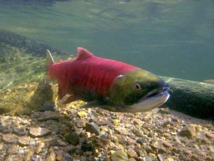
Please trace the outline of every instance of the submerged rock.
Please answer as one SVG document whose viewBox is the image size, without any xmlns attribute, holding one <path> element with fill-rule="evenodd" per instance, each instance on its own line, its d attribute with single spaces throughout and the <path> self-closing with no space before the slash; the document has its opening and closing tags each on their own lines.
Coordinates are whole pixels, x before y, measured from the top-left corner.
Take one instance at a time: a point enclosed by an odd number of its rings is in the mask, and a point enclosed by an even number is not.
<svg viewBox="0 0 214 161">
<path fill-rule="evenodd" d="M 182 129 L 181 130 L 178 134 L 181 136 L 190 138 L 195 136 L 196 134 L 196 130 L 194 126 L 192 125 L 186 125 L 186 127 Z"/>
<path fill-rule="evenodd" d="M 100 133 L 100 129 L 98 125 L 94 123 L 86 123 L 86 125 L 85 130 L 89 132 L 94 133 L 97 135 L 101 134 Z"/>
<path fill-rule="evenodd" d="M 110 158 L 111 158 L 111 161 L 128 161 L 128 157 L 127 153 L 121 150 L 117 150 L 119 151 L 116 151 L 112 154 Z"/>
<path fill-rule="evenodd" d="M 79 142 L 79 135 L 75 133 L 70 133 L 72 134 L 67 134 L 65 137 L 67 142 L 73 145 L 77 145 Z"/>
<path fill-rule="evenodd" d="M 2 138 L 3 142 L 4 142 L 8 144 L 13 144 L 17 142 L 18 137 L 14 134 L 8 133 L 10 134 L 4 134 Z"/>
<path fill-rule="evenodd" d="M 52 132 L 50 130 L 46 128 L 36 127 L 30 127 L 29 132 L 29 134 L 33 137 L 42 137 L 50 134 Z"/>
<path fill-rule="evenodd" d="M 214 119 L 214 85 L 212 84 L 205 83 L 193 81 L 174 78 L 164 77 L 160 77 L 162 78 L 168 82 L 173 92 L 171 94 L 170 99 L 164 104 L 167 106 L 171 109 L 196 117 L 206 119 Z"/>
<path fill-rule="evenodd" d="M 53 99 L 53 93 L 51 85 L 42 83 L 33 82 L 31 83 L 27 83 L 19 85 L 17 85 L 9 89 L 4 90 L 0 92 L 0 98 L 1 96 L 0 103 L 0 114 L 7 113 L 15 114 L 19 115 L 22 114 L 26 114 L 30 115 L 33 110 L 37 110 L 47 102 L 52 102 L 52 106 L 54 104 Z"/>
<path fill-rule="evenodd" d="M 211 80 L 204 80 L 203 82 L 205 83 L 214 84 L 214 79 L 209 79 Z"/>
</svg>

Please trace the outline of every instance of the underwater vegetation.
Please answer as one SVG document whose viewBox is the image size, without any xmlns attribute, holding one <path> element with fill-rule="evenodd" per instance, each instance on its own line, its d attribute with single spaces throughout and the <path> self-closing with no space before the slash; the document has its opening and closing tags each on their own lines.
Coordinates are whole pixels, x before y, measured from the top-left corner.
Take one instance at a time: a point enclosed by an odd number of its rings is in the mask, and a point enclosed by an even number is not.
<svg viewBox="0 0 214 161">
<path fill-rule="evenodd" d="M 57 53 L 60 54 L 60 58 L 66 56 L 67 59 L 69 55 L 64 52 L 54 49 L 50 46 L 39 43 L 35 40 L 29 39 L 20 35 L 2 30 L 0 30 L 0 91 L 7 88 L 17 84 L 19 83 L 33 81 L 44 81 L 45 77 L 46 70 L 45 53 L 48 47 L 54 54 L 56 54 L 56 58 L 58 58 Z"/>
</svg>

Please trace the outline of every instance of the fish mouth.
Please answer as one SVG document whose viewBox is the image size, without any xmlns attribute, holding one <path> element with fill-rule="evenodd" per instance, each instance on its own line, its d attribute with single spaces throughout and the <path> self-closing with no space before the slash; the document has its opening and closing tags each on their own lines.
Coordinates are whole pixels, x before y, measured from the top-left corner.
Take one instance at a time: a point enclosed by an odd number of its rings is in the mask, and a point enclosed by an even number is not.
<svg viewBox="0 0 214 161">
<path fill-rule="evenodd" d="M 166 92 L 170 91 L 171 90 L 170 87 L 164 87 L 160 89 L 155 89 L 151 91 L 141 98 L 139 102 L 138 103 L 142 102 L 143 101 L 152 97 L 153 97 L 164 94 Z"/>
<path fill-rule="evenodd" d="M 143 112 L 151 110 L 160 106 L 166 102 L 169 99 L 170 95 L 169 93 L 170 89 L 169 87 L 163 87 L 160 89 L 155 89 L 151 91 L 144 96 L 136 103 L 130 106 L 127 110 L 129 109 L 129 112 Z"/>
</svg>

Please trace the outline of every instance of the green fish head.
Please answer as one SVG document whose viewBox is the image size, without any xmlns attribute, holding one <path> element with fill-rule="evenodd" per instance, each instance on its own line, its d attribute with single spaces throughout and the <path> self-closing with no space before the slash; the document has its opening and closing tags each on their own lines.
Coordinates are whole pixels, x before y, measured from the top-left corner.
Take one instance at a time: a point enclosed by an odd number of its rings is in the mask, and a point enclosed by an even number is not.
<svg viewBox="0 0 214 161">
<path fill-rule="evenodd" d="M 161 79 L 155 75 L 147 71 L 140 69 L 139 70 L 135 70 L 116 77 L 111 86 L 110 91 L 109 100 L 110 104 L 115 105 L 116 111 L 123 112 L 121 111 L 128 112 L 134 112 L 147 111 L 159 106 L 166 102 L 170 95 L 168 94 L 169 87 L 168 83 Z"/>
</svg>

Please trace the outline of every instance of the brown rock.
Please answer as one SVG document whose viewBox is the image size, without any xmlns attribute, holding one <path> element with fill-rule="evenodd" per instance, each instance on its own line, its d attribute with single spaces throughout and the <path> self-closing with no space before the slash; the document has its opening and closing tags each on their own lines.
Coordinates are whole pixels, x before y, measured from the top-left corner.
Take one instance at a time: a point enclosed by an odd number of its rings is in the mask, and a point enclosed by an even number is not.
<svg viewBox="0 0 214 161">
<path fill-rule="evenodd" d="M 143 123 L 143 121 L 139 119 L 133 119 L 134 126 L 135 125 L 139 125 L 140 127 Z"/>
<path fill-rule="evenodd" d="M 49 155 L 46 159 L 46 161 L 55 161 L 56 159 L 56 155 L 54 151 L 55 150 L 51 150 L 50 154 Z"/>
<path fill-rule="evenodd" d="M 20 147 L 19 146 L 15 144 L 11 144 L 11 146 L 10 144 L 7 150 L 7 153 L 8 155 L 15 154 L 19 153 L 19 149 Z"/>
<path fill-rule="evenodd" d="M 38 153 L 36 154 L 40 153 L 45 146 L 45 143 L 44 142 L 40 142 L 36 144 L 35 153 Z"/>
<path fill-rule="evenodd" d="M 7 156 L 4 160 L 5 161 L 24 161 L 24 160 L 21 156 L 17 155 L 11 155 Z"/>
<path fill-rule="evenodd" d="M 163 154 L 158 154 L 157 156 L 159 161 L 164 161 L 165 158 Z"/>
<path fill-rule="evenodd" d="M 214 139 L 214 134 L 210 133 L 211 132 L 206 132 L 206 134 L 205 134 L 208 139 Z"/>
<path fill-rule="evenodd" d="M 128 149 L 127 153 L 130 158 L 138 158 L 138 156 L 136 152 L 134 152 L 136 151 L 132 149 Z"/>
<path fill-rule="evenodd" d="M 111 158 L 111 161 L 127 161 L 128 159 L 127 153 L 126 153 L 123 151 L 121 150 L 117 150 L 119 151 L 116 151 L 112 154 L 110 158 Z"/>
<path fill-rule="evenodd" d="M 140 137 L 144 137 L 144 135 L 142 131 L 136 128 L 133 128 L 132 132 L 137 136 Z"/>
<path fill-rule="evenodd" d="M 8 133 L 10 134 L 4 134 L 2 138 L 3 142 L 9 144 L 13 144 L 17 142 L 17 136 L 14 134 Z"/>
<path fill-rule="evenodd" d="M 86 123 L 85 130 L 89 132 L 94 133 L 97 135 L 101 134 L 100 133 L 100 129 L 99 126 L 95 123 Z"/>
<path fill-rule="evenodd" d="M 171 122 L 168 120 L 166 121 L 164 121 L 162 125 L 164 127 L 165 127 L 169 126 Z"/>
<path fill-rule="evenodd" d="M 29 132 L 29 134 L 33 137 L 42 137 L 50 134 L 52 132 L 48 129 L 39 127 L 30 127 Z"/>
<path fill-rule="evenodd" d="M 116 129 L 115 127 L 115 132 L 117 132 L 119 134 L 124 135 L 128 135 L 128 133 L 127 129 L 121 127 L 117 127 Z"/>
<path fill-rule="evenodd" d="M 19 137 L 18 140 L 18 144 L 21 146 L 27 146 L 31 144 L 32 140 L 29 136 L 21 136 L 23 137 Z"/>
<path fill-rule="evenodd" d="M 60 117 L 59 113 L 55 111 L 45 111 L 43 116 L 37 119 L 40 121 L 53 120 L 58 120 Z"/>
<path fill-rule="evenodd" d="M 190 150 L 186 149 L 184 149 L 183 152 L 185 155 L 191 155 L 192 153 Z"/>
<path fill-rule="evenodd" d="M 187 137 L 190 138 L 196 135 L 196 130 L 194 126 L 195 125 L 188 125 L 182 129 L 181 130 L 181 131 L 177 134 L 183 137 Z"/>
<path fill-rule="evenodd" d="M 32 156 L 34 155 L 34 151 L 29 149 L 29 150 L 26 151 L 25 154 L 26 152 L 24 159 L 26 161 L 31 161 Z"/>
<path fill-rule="evenodd" d="M 156 140 L 151 143 L 151 147 L 156 150 L 158 150 L 159 153 L 163 153 L 165 150 L 165 148 L 163 146 L 163 141 L 161 140 Z"/>
<path fill-rule="evenodd" d="M 172 144 L 166 141 L 164 141 L 163 144 L 166 148 L 171 148 L 172 146 Z"/>
<path fill-rule="evenodd" d="M 81 111 L 77 112 L 77 114 L 80 118 L 84 118 L 87 117 L 87 113 L 84 111 Z"/>
</svg>

